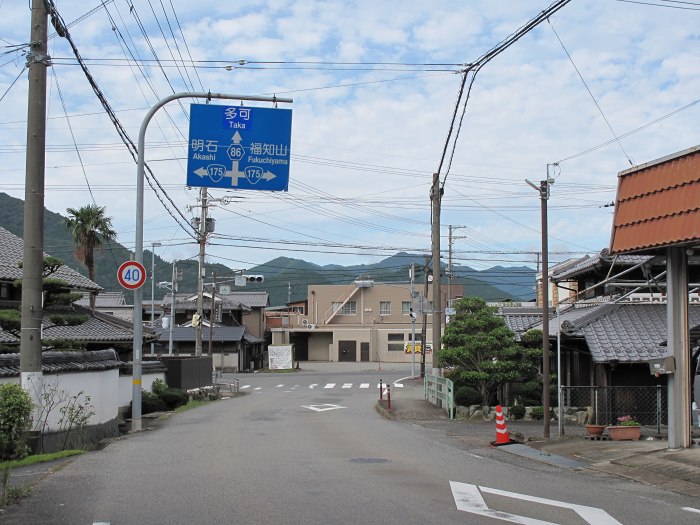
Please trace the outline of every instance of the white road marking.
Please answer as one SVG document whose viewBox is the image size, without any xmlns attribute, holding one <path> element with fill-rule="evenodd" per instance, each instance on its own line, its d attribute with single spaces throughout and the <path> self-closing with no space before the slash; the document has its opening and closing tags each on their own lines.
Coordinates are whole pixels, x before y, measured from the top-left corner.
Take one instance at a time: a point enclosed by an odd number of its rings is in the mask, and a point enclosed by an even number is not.
<svg viewBox="0 0 700 525">
<path fill-rule="evenodd" d="M 686 511 L 700 514 L 700 509 L 698 509 L 690 507 L 683 507 L 682 510 Z"/>
<path fill-rule="evenodd" d="M 280 384 L 275 387 L 279 388 L 284 387 L 284 384 Z"/>
<path fill-rule="evenodd" d="M 343 406 L 330 404 L 323 404 L 319 405 L 302 405 L 302 407 L 313 411 L 320 412 L 328 411 L 337 409 L 348 408 Z"/>
<path fill-rule="evenodd" d="M 310 386 L 309 384 L 309 389 L 313 389 L 317 386 L 319 385 L 317 384 L 311 384 Z"/>
<path fill-rule="evenodd" d="M 336 384 L 334 383 L 329 383 L 325 385 L 324 389 L 330 389 L 334 388 Z"/>
<path fill-rule="evenodd" d="M 255 387 L 254 390 L 256 391 L 260 391 L 262 387 Z"/>
<path fill-rule="evenodd" d="M 344 389 L 348 389 L 352 388 L 353 384 L 351 383 L 344 383 L 341 388 Z"/>
<path fill-rule="evenodd" d="M 247 389 L 251 387 L 251 385 L 245 385 L 239 388 L 242 390 Z"/>
<path fill-rule="evenodd" d="M 401 383 L 396 383 L 395 381 L 394 386 L 397 388 L 402 388 L 405 386 Z"/>
<path fill-rule="evenodd" d="M 547 505 L 573 510 L 587 523 L 594 525 L 623 525 L 602 509 L 553 500 L 464 483 L 450 481 L 452 491 L 456 506 L 458 510 L 499 519 L 522 525 L 557 525 L 552 523 L 532 518 L 506 513 L 488 508 L 480 493 L 486 493 Z"/>
<path fill-rule="evenodd" d="M 369 383 L 361 383 L 360 385 L 360 389 L 368 389 L 369 387 Z"/>
</svg>

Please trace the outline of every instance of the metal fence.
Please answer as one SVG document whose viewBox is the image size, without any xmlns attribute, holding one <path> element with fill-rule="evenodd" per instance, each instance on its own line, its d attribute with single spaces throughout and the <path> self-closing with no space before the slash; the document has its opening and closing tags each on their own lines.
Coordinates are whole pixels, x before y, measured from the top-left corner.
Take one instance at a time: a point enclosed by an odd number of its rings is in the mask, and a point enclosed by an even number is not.
<svg viewBox="0 0 700 525">
<path fill-rule="evenodd" d="M 424 398 L 437 407 L 445 408 L 450 418 L 453 419 L 455 410 L 454 395 L 454 385 L 452 380 L 442 377 L 425 374 L 424 379 Z"/>
<path fill-rule="evenodd" d="M 591 412 L 590 423 L 607 425 L 615 423 L 617 418 L 628 415 L 638 421 L 645 426 L 653 426 L 660 432 L 661 425 L 666 425 L 668 420 L 667 403 L 667 389 L 661 386 L 639 387 L 628 386 L 630 387 L 562 387 L 562 398 L 564 407 L 590 408 Z"/>
</svg>

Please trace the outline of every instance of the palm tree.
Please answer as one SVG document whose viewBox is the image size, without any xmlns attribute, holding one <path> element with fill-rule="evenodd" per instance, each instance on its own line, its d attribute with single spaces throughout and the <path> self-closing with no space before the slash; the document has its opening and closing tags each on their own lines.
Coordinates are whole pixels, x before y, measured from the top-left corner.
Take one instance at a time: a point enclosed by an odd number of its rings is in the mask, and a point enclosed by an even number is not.
<svg viewBox="0 0 700 525">
<path fill-rule="evenodd" d="M 112 228 L 112 218 L 105 215 L 105 207 L 94 205 L 87 205 L 77 209 L 71 208 L 67 209 L 69 216 L 65 221 L 66 226 L 71 232 L 75 245 L 75 258 L 87 267 L 89 280 L 94 281 L 94 249 L 98 248 L 102 254 L 103 241 L 108 242 L 116 239 L 116 233 Z M 90 308 L 94 312 L 95 304 L 95 294 L 90 293 Z"/>
</svg>

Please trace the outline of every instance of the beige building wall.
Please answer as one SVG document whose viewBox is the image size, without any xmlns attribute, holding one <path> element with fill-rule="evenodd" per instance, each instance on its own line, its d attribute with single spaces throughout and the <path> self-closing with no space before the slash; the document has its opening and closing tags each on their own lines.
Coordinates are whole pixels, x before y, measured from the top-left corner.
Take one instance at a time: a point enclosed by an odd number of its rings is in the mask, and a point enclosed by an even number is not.
<svg viewBox="0 0 700 525">
<path fill-rule="evenodd" d="M 306 337 L 309 360 L 332 361 L 412 362 L 410 350 L 406 353 L 406 344 L 412 341 L 413 324 L 409 308 L 419 309 L 420 301 L 411 299 L 411 288 L 409 283 L 380 284 L 369 281 L 355 281 L 349 285 L 311 285 L 308 289 L 308 312 L 303 316 L 294 315 L 289 317 L 287 327 L 272 329 L 272 344 L 286 344 Z M 428 314 L 426 340 L 432 348 L 432 314 Z M 423 316 L 418 313 L 415 324 L 416 340 L 420 340 Z M 432 352 L 426 355 L 426 362 L 432 365 Z M 416 353 L 416 363 L 420 362 L 422 356 Z M 423 284 L 414 288 L 423 292 Z M 433 297 L 431 285 L 427 297 Z"/>
</svg>

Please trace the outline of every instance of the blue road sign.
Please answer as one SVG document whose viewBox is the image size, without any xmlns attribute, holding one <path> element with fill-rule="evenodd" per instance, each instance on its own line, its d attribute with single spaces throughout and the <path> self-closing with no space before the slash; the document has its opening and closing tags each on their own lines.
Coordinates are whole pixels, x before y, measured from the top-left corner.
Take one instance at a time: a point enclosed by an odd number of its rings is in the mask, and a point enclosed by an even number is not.
<svg viewBox="0 0 700 525">
<path fill-rule="evenodd" d="M 288 191 L 291 135 L 291 109 L 231 106 L 207 104 L 191 104 L 190 109 L 190 124 L 187 175 L 187 186 L 255 190 Z"/>
</svg>

